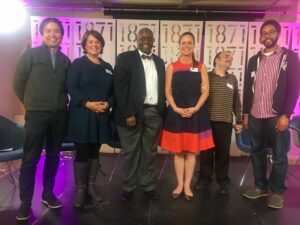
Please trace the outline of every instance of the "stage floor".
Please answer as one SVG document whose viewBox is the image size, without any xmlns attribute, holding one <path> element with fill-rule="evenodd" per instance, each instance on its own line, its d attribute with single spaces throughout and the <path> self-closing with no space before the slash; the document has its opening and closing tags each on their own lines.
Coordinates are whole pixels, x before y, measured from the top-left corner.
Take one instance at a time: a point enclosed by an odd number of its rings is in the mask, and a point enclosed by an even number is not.
<svg viewBox="0 0 300 225">
<path fill-rule="evenodd" d="M 84 210 L 73 209 L 74 187 L 72 159 L 62 159 L 56 181 L 55 193 L 63 203 L 62 210 L 54 210 L 46 208 L 41 202 L 42 182 L 42 172 L 44 157 L 42 157 L 38 166 L 35 192 L 32 207 L 32 216 L 29 221 L 20 223 L 15 220 L 16 213 L 19 205 L 19 194 L 18 187 L 14 187 L 8 180 L 8 176 L 0 179 L 0 225 L 26 224 L 43 225 L 300 225 L 300 219 L 300 166 L 289 166 L 289 173 L 286 183 L 288 189 L 285 195 L 284 209 L 278 210 L 271 209 L 266 206 L 266 198 L 251 200 L 244 199 L 239 192 L 244 189 L 252 186 L 253 181 L 251 165 L 248 170 L 247 177 L 241 190 L 239 188 L 240 180 L 246 165 L 246 157 L 231 158 L 230 173 L 231 180 L 229 196 L 220 196 L 217 192 L 218 186 L 214 181 L 210 186 L 209 190 L 204 192 L 194 191 L 194 199 L 188 203 L 184 198 L 173 200 L 170 195 L 176 183 L 172 155 L 158 155 L 156 162 L 158 184 L 157 188 L 160 194 L 160 199 L 156 201 L 150 200 L 144 196 L 143 191 L 138 187 L 135 191 L 132 199 L 127 202 L 121 202 L 118 197 L 122 184 L 122 157 L 118 154 L 101 154 L 100 157 L 102 173 L 98 173 L 97 187 L 102 196 L 104 201 L 95 208 Z M 117 167 L 112 177 L 111 174 L 117 161 Z M 193 183 L 197 180 L 195 175 Z"/>
</svg>

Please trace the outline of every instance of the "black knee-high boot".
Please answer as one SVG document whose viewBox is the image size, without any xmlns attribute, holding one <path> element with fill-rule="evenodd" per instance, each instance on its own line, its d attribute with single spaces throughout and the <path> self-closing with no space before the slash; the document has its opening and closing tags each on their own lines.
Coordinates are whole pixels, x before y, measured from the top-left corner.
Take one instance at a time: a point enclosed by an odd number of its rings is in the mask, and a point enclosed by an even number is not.
<svg viewBox="0 0 300 225">
<path fill-rule="evenodd" d="M 75 188 L 75 194 L 74 207 L 78 208 L 84 206 L 86 189 L 87 176 L 88 168 L 88 162 L 74 162 L 74 170 Z"/>
<path fill-rule="evenodd" d="M 88 162 L 88 170 L 87 189 L 87 193 L 94 201 L 101 202 L 102 200 L 103 199 L 99 196 L 97 196 L 95 188 L 95 184 L 97 176 L 97 172 L 99 168 L 99 159 L 90 159 Z"/>
</svg>

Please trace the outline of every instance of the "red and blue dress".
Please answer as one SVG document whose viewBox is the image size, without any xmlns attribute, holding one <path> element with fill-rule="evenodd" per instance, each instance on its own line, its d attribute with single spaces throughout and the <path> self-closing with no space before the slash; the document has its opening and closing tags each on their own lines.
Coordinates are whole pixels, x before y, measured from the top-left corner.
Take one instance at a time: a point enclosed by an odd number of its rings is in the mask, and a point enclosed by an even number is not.
<svg viewBox="0 0 300 225">
<path fill-rule="evenodd" d="M 190 152 L 194 153 L 213 148 L 214 144 L 210 125 L 208 117 L 208 113 L 205 103 L 200 109 L 189 118 L 182 117 L 174 111 L 169 104 L 165 121 L 163 127 L 161 141 L 161 147 L 162 149 L 176 153 L 186 152 Z M 197 103 L 201 95 L 201 84 L 202 80 L 200 71 L 203 64 L 199 63 L 198 67 L 195 67 L 191 64 L 184 64 L 179 61 L 172 63 L 173 68 L 172 89 L 172 95 L 177 106 L 178 107 L 183 108 L 194 107 Z"/>
</svg>

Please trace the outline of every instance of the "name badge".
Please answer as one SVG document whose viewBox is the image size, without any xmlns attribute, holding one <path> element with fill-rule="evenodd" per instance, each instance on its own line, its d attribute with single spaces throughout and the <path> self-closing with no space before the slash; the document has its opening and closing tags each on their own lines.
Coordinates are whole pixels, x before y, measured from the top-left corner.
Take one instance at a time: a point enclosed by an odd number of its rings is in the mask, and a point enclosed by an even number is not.
<svg viewBox="0 0 300 225">
<path fill-rule="evenodd" d="M 108 70 L 110 69 L 105 69 L 106 73 L 110 74 L 111 75 L 112 75 L 112 71 Z"/>
<path fill-rule="evenodd" d="M 190 70 L 192 72 L 199 72 L 197 67 L 191 67 Z"/>
<path fill-rule="evenodd" d="M 233 89 L 233 85 L 229 83 L 227 83 L 227 87 L 231 89 Z"/>
<path fill-rule="evenodd" d="M 252 71 L 251 74 L 251 78 L 255 77 L 255 71 Z"/>
</svg>

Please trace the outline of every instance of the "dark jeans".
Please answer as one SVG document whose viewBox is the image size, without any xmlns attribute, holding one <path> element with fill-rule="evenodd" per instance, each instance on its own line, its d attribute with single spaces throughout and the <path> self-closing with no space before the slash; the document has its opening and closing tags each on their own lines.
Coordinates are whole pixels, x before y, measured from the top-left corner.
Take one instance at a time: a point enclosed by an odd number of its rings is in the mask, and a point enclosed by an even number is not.
<svg viewBox="0 0 300 225">
<path fill-rule="evenodd" d="M 275 129 L 276 122 L 279 117 L 275 117 L 263 119 L 258 119 L 250 115 L 249 118 L 249 127 L 252 152 L 251 155 L 255 180 L 255 185 L 262 189 L 266 189 L 269 187 L 272 192 L 276 194 L 282 194 L 286 191 L 285 183 L 286 173 L 287 175 L 288 159 L 287 155 L 289 148 L 289 138 L 290 136 L 288 128 L 285 132 L 277 132 Z M 269 183 L 266 177 L 267 165 L 267 156 L 266 147 L 268 146 L 272 148 L 272 161 L 273 159 L 272 169 L 271 173 L 269 177 Z"/>
<path fill-rule="evenodd" d="M 231 142 L 232 128 L 232 124 L 224 122 L 215 122 L 211 121 L 211 125 L 215 146 L 213 149 L 200 152 L 200 163 L 199 182 L 209 184 L 212 180 L 213 173 L 215 169 L 215 174 L 217 182 L 221 185 L 227 185 L 230 181 L 228 174 L 229 166 L 230 146 Z"/>
<path fill-rule="evenodd" d="M 75 162 L 88 162 L 89 159 L 99 159 L 99 149 L 100 151 L 101 144 L 95 143 L 75 143 L 76 156 L 75 157 Z"/>
<path fill-rule="evenodd" d="M 46 195 L 52 192 L 59 163 L 59 150 L 65 134 L 67 122 L 67 111 L 61 111 L 57 112 L 26 112 L 25 119 L 25 139 L 23 148 L 24 150 L 24 154 L 20 171 L 19 185 L 20 187 L 20 198 L 22 202 L 31 203 L 34 190 L 36 167 L 40 157 L 43 148 L 45 145 L 46 152 L 46 156 L 44 164 L 43 177 L 43 195 Z"/>
</svg>

